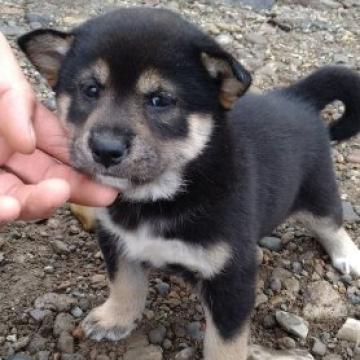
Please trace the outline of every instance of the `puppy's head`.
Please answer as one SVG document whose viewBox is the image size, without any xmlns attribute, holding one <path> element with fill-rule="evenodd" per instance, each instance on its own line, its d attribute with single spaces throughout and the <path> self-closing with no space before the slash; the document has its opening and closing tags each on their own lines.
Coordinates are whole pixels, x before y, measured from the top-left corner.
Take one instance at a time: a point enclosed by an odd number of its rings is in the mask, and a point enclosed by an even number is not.
<svg viewBox="0 0 360 360">
<path fill-rule="evenodd" d="M 222 125 L 224 112 L 232 107 L 237 98 L 247 90 L 251 81 L 250 75 L 234 58 L 222 49 L 209 37 L 175 14 L 165 10 L 141 8 L 119 10 L 91 20 L 69 33 L 50 30 L 37 30 L 19 38 L 19 45 L 39 71 L 43 74 L 56 91 L 60 118 L 69 131 L 71 139 L 71 155 L 74 166 L 104 183 L 120 188 L 126 197 L 138 200 L 168 198 L 180 190 L 183 184 L 182 175 L 185 167 L 204 152 L 214 130 Z"/>
</svg>

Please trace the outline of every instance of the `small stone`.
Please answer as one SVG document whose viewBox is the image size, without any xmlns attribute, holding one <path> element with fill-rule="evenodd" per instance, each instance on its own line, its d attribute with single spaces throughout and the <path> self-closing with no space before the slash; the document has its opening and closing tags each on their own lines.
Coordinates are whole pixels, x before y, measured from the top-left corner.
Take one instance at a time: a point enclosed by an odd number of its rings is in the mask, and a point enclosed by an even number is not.
<svg viewBox="0 0 360 360">
<path fill-rule="evenodd" d="M 50 266 L 45 266 L 44 268 L 44 272 L 47 273 L 51 274 L 55 272 L 55 270 L 53 266 L 49 265 Z"/>
<path fill-rule="evenodd" d="M 166 328 L 162 325 L 160 325 L 160 326 L 150 331 L 148 336 L 149 338 L 150 343 L 158 345 L 160 344 L 164 341 L 166 334 Z"/>
<path fill-rule="evenodd" d="M 202 340 L 204 335 L 203 331 L 202 330 L 202 326 L 200 322 L 196 321 L 191 323 L 186 326 L 186 332 L 189 337 L 194 340 Z"/>
<path fill-rule="evenodd" d="M 48 25 L 52 20 L 50 16 L 42 15 L 34 13 L 29 13 L 31 12 L 27 13 L 26 12 L 25 18 L 28 23 L 37 22 L 41 23 L 43 25 Z"/>
<path fill-rule="evenodd" d="M 7 341 L 12 342 L 13 342 L 13 343 L 17 341 L 17 335 L 15 334 L 11 334 L 7 336 L 6 339 Z"/>
<path fill-rule="evenodd" d="M 172 348 L 172 344 L 171 340 L 167 339 L 165 339 L 162 345 L 165 350 L 170 350 Z"/>
<path fill-rule="evenodd" d="M 346 201 L 344 201 L 342 202 L 344 221 L 347 222 L 352 222 L 359 221 L 360 219 L 360 218 L 355 212 L 351 203 Z"/>
<path fill-rule="evenodd" d="M 47 343 L 47 339 L 36 333 L 30 341 L 28 347 L 27 345 L 27 350 L 31 353 L 35 353 L 40 351 L 42 350 L 46 350 Z"/>
<path fill-rule="evenodd" d="M 268 296 L 266 295 L 262 292 L 261 293 L 256 295 L 255 306 L 255 308 L 259 307 L 262 304 L 267 303 L 268 299 Z"/>
<path fill-rule="evenodd" d="M 103 274 L 97 274 L 93 275 L 90 279 L 91 283 L 96 285 L 105 283 L 106 279 L 106 276 Z"/>
<path fill-rule="evenodd" d="M 164 296 L 168 294 L 170 290 L 170 285 L 164 282 L 161 282 L 155 285 L 155 289 L 157 290 L 160 295 Z"/>
<path fill-rule="evenodd" d="M 268 250 L 275 251 L 277 252 L 282 250 L 283 245 L 280 238 L 274 237 L 265 237 L 261 239 L 259 243 L 260 245 L 261 246 L 268 249 Z"/>
<path fill-rule="evenodd" d="M 72 336 L 66 331 L 63 331 L 60 335 L 57 346 L 58 350 L 65 353 L 73 353 L 74 351 L 74 340 Z"/>
<path fill-rule="evenodd" d="M 309 330 L 308 327 L 307 323 L 300 317 L 296 315 L 283 311 L 276 311 L 275 316 L 276 319 L 279 325 L 286 331 L 291 334 L 301 338 L 304 339 L 306 338 Z"/>
<path fill-rule="evenodd" d="M 356 163 L 360 163 L 360 150 L 356 150 L 352 152 L 347 156 L 347 160 L 350 162 Z"/>
<path fill-rule="evenodd" d="M 110 358 L 106 355 L 100 355 L 96 357 L 96 360 L 110 360 Z"/>
<path fill-rule="evenodd" d="M 215 40 L 217 41 L 219 45 L 223 46 L 227 46 L 231 44 L 233 42 L 233 38 L 228 34 L 221 34 L 217 36 L 216 36 Z"/>
<path fill-rule="evenodd" d="M 79 307 L 78 306 L 74 307 L 71 311 L 71 313 L 75 318 L 79 318 L 83 316 L 83 310 Z"/>
<path fill-rule="evenodd" d="M 344 340 L 357 343 L 356 342 L 360 341 L 360 320 L 353 319 L 348 317 L 346 321 L 340 329 L 337 335 L 338 340 L 339 339 Z"/>
<path fill-rule="evenodd" d="M 190 347 L 188 347 L 178 352 L 175 356 L 175 360 L 188 360 L 193 359 L 194 353 L 194 349 Z"/>
<path fill-rule="evenodd" d="M 319 340 L 320 339 L 315 338 L 314 343 L 312 347 L 312 353 L 315 355 L 324 356 L 327 350 L 326 345 Z"/>
<path fill-rule="evenodd" d="M 55 240 L 51 243 L 56 253 L 61 254 L 66 254 L 70 253 L 70 250 L 67 244 L 60 240 Z"/>
<path fill-rule="evenodd" d="M 70 332 L 74 329 L 75 325 L 74 319 L 73 318 L 70 314 L 66 313 L 59 313 L 56 317 L 55 319 L 53 331 L 54 336 L 59 336 L 62 332 L 67 331 L 65 332 Z"/>
<path fill-rule="evenodd" d="M 286 350 L 276 351 L 278 350 L 269 349 L 262 346 L 256 345 L 251 345 L 249 351 L 249 355 L 247 360 L 268 360 L 272 359 L 277 360 L 314 360 L 313 356 L 304 350 L 291 350 L 293 351 Z"/>
<path fill-rule="evenodd" d="M 319 0 L 319 1 L 324 7 L 332 9 L 336 9 L 340 7 L 341 7 L 341 3 L 340 5 L 339 2 L 332 0 Z"/>
<path fill-rule="evenodd" d="M 303 266 L 300 262 L 294 261 L 296 262 L 293 262 L 291 266 L 292 270 L 294 273 L 298 273 L 298 274 L 302 272 L 303 268 Z"/>
<path fill-rule="evenodd" d="M 34 30 L 42 28 L 42 24 L 39 22 L 32 22 L 29 24 L 31 29 Z"/>
<path fill-rule="evenodd" d="M 269 314 L 265 316 L 263 320 L 263 326 L 267 329 L 273 328 L 276 324 L 276 320 L 274 315 L 273 314 Z"/>
<path fill-rule="evenodd" d="M 24 336 L 26 337 L 22 337 L 18 340 L 12 345 L 13 348 L 16 352 L 23 349 L 28 345 L 30 341 L 30 337 L 28 336 Z"/>
<path fill-rule="evenodd" d="M 5 359 L 7 360 L 32 360 L 32 358 L 24 354 L 15 354 L 11 356 L 7 358 Z"/>
<path fill-rule="evenodd" d="M 276 0 L 239 0 L 239 1 L 241 4 L 250 6 L 255 9 L 258 10 L 270 10 L 275 4 Z"/>
<path fill-rule="evenodd" d="M 268 40 L 262 35 L 258 33 L 252 32 L 254 33 L 248 33 L 244 35 L 245 40 L 254 44 L 261 45 L 266 45 L 268 42 Z"/>
<path fill-rule="evenodd" d="M 285 349 L 294 349 L 296 347 L 296 343 L 294 339 L 290 337 L 283 337 L 278 340 L 278 345 L 279 343 L 280 348 Z"/>
<path fill-rule="evenodd" d="M 276 291 L 274 292 L 279 292 L 281 289 L 282 285 L 280 280 L 276 278 L 272 279 L 271 278 L 269 286 L 271 290 Z"/>
<path fill-rule="evenodd" d="M 80 354 L 75 353 L 73 354 L 62 354 L 61 356 L 61 360 L 85 360 L 85 358 Z"/>
<path fill-rule="evenodd" d="M 5 259 L 5 254 L 1 252 L 0 253 L 0 265 Z"/>
<path fill-rule="evenodd" d="M 35 300 L 35 307 L 38 309 L 47 309 L 56 311 L 61 312 L 68 311 L 76 304 L 76 300 L 66 295 L 53 293 L 48 293 L 39 297 Z"/>
<path fill-rule="evenodd" d="M 50 351 L 40 351 L 37 355 L 37 360 L 49 360 L 50 356 Z"/>
<path fill-rule="evenodd" d="M 123 359 L 124 360 L 162 360 L 163 358 L 163 354 L 162 350 L 159 346 L 149 345 L 147 346 L 138 348 L 134 348 L 129 350 L 124 354 Z"/>
</svg>

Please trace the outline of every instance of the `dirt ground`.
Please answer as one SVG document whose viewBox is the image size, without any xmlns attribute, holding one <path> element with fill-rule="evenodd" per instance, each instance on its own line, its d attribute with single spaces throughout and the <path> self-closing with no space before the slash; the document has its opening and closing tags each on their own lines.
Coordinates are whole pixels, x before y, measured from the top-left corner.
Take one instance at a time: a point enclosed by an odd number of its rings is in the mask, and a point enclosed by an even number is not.
<svg viewBox="0 0 360 360">
<path fill-rule="evenodd" d="M 200 359 L 204 324 L 203 312 L 196 297 L 182 280 L 169 275 L 156 272 L 152 274 L 150 292 L 144 317 L 135 333 L 129 339 L 116 343 L 90 341 L 61 337 L 55 329 L 59 326 L 67 327 L 59 321 L 59 313 L 65 313 L 71 325 L 64 330 L 70 333 L 93 306 L 102 302 L 107 294 L 104 265 L 94 236 L 84 231 L 66 206 L 57 211 L 51 219 L 34 222 L 17 222 L 0 229 L 0 360 L 17 353 L 13 359 L 22 360 L 70 359 L 113 360 Z M 68 29 L 91 16 L 105 12 L 117 6 L 145 5 L 167 7 L 179 12 L 206 30 L 240 59 L 254 73 L 256 90 L 286 85 L 321 65 L 333 63 L 343 64 L 360 71 L 360 3 L 356 0 L 293 0 L 280 0 L 269 10 L 255 10 L 240 5 L 235 1 L 222 3 L 174 0 L 169 2 L 160 0 L 90 1 L 0 0 L 0 29 L 12 43 L 26 74 L 35 87 L 39 97 L 50 108 L 55 108 L 53 95 L 43 80 L 16 49 L 13 40 L 24 32 L 41 27 Z M 360 352 L 355 343 L 339 339 L 336 334 L 347 317 L 360 318 L 360 280 L 341 277 L 331 266 L 328 258 L 307 232 L 293 223 L 287 223 L 272 234 L 281 240 L 281 250 L 274 251 L 263 247 L 259 281 L 257 306 L 253 314 L 251 342 L 275 349 L 304 349 L 318 359 L 360 359 Z M 360 246 L 360 137 L 333 147 L 333 157 L 345 210 L 347 229 Z M 309 333 L 304 340 L 287 333 L 273 319 L 277 309 L 299 315 L 308 322 Z M 61 304 L 49 311 L 35 311 L 35 300 L 48 293 L 64 294 L 70 305 L 61 309 Z M 313 304 L 330 310 L 323 316 L 310 318 L 305 309 L 312 301 L 315 291 L 322 299 L 331 298 L 330 303 Z M 338 113 L 338 105 L 326 110 L 326 117 L 331 118 Z M 317 341 L 326 347 L 324 351 L 313 350 Z"/>
</svg>

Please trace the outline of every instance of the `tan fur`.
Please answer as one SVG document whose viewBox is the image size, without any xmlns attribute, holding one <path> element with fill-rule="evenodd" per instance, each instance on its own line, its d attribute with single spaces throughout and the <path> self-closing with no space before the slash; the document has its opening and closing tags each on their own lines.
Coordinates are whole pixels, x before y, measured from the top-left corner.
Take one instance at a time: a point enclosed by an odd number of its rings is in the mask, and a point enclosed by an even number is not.
<svg viewBox="0 0 360 360">
<path fill-rule="evenodd" d="M 148 289 L 148 282 L 147 275 L 141 266 L 137 264 L 128 262 L 126 258 L 120 258 L 118 264 L 118 270 L 114 281 L 110 283 L 110 295 L 106 302 L 92 310 L 84 321 L 82 326 L 87 336 L 100 340 L 104 338 L 115 340 L 125 337 L 136 327 L 136 320 L 140 318 L 145 307 L 145 303 Z M 122 328 L 122 333 L 117 330 Z M 111 332 L 114 328 L 114 333 Z"/>
<path fill-rule="evenodd" d="M 224 340 L 220 335 L 217 329 L 214 324 L 213 320 L 210 313 L 208 309 L 205 309 L 206 319 L 206 330 L 204 342 L 204 360 L 246 360 L 248 352 L 247 347 L 248 347 L 249 325 L 245 324 L 242 330 L 233 339 L 229 340 Z"/>
<path fill-rule="evenodd" d="M 83 206 L 76 204 L 70 204 L 70 208 L 75 217 L 79 220 L 83 227 L 86 231 L 93 231 L 95 227 L 96 222 L 95 213 L 95 208 L 84 206 Z"/>
<path fill-rule="evenodd" d="M 82 78 L 86 79 L 92 77 L 94 77 L 101 85 L 105 86 L 107 83 L 109 79 L 110 74 L 110 70 L 109 66 L 106 61 L 100 58 L 99 58 L 92 64 L 89 67 L 82 71 L 80 78 Z"/>
<path fill-rule="evenodd" d="M 225 109 L 231 109 L 234 105 L 236 101 L 246 90 L 244 86 L 235 76 L 232 69 L 228 62 L 224 60 L 212 57 L 204 53 L 203 52 L 202 57 L 203 63 L 212 77 L 221 79 L 222 83 L 219 96 L 219 100 Z"/>
<path fill-rule="evenodd" d="M 62 59 L 70 47 L 73 40 L 72 35 L 65 38 L 57 37 L 46 34 L 42 35 L 43 36 L 36 37 L 29 42 L 26 49 L 29 57 L 32 62 L 37 68 L 42 75 L 46 78 L 50 86 L 55 86 L 58 78 L 58 73 L 61 66 Z"/>
<path fill-rule="evenodd" d="M 147 94 L 157 90 L 174 91 L 174 86 L 168 81 L 161 76 L 156 69 L 148 69 L 141 74 L 137 82 L 136 89 L 142 94 Z"/>
</svg>

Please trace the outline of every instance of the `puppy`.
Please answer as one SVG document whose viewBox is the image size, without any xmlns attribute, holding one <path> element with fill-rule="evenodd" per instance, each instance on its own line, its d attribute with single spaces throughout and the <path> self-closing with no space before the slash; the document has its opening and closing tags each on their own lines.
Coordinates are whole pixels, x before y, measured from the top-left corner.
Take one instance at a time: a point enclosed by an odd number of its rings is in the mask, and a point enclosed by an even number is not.
<svg viewBox="0 0 360 360">
<path fill-rule="evenodd" d="M 147 275 L 150 267 L 169 269 L 186 277 L 198 291 L 203 302 L 207 323 L 203 356 L 207 360 L 238 360 L 246 358 L 250 315 L 254 302 L 256 270 L 256 245 L 259 239 L 268 234 L 290 215 L 298 214 L 308 228 L 312 230 L 338 270 L 360 276 L 360 252 L 343 228 L 342 209 L 330 155 L 330 140 L 343 141 L 360 131 L 360 78 L 356 73 L 341 67 L 325 67 L 292 86 L 257 95 L 246 92 L 252 82 L 249 72 L 211 38 L 172 12 L 147 8 L 129 8 L 116 11 L 89 21 L 69 33 L 50 30 L 36 30 L 20 38 L 19 45 L 56 91 L 60 118 L 71 134 L 70 148 L 73 166 L 103 183 L 119 189 L 120 195 L 113 205 L 97 212 L 99 241 L 107 266 L 110 283 L 110 296 L 105 303 L 91 312 L 82 324 L 85 334 L 94 339 L 120 340 L 132 331 L 144 308 L 148 285 Z M 320 109 L 335 99 L 343 100 L 347 112 L 328 130 L 319 117 Z"/>
</svg>

